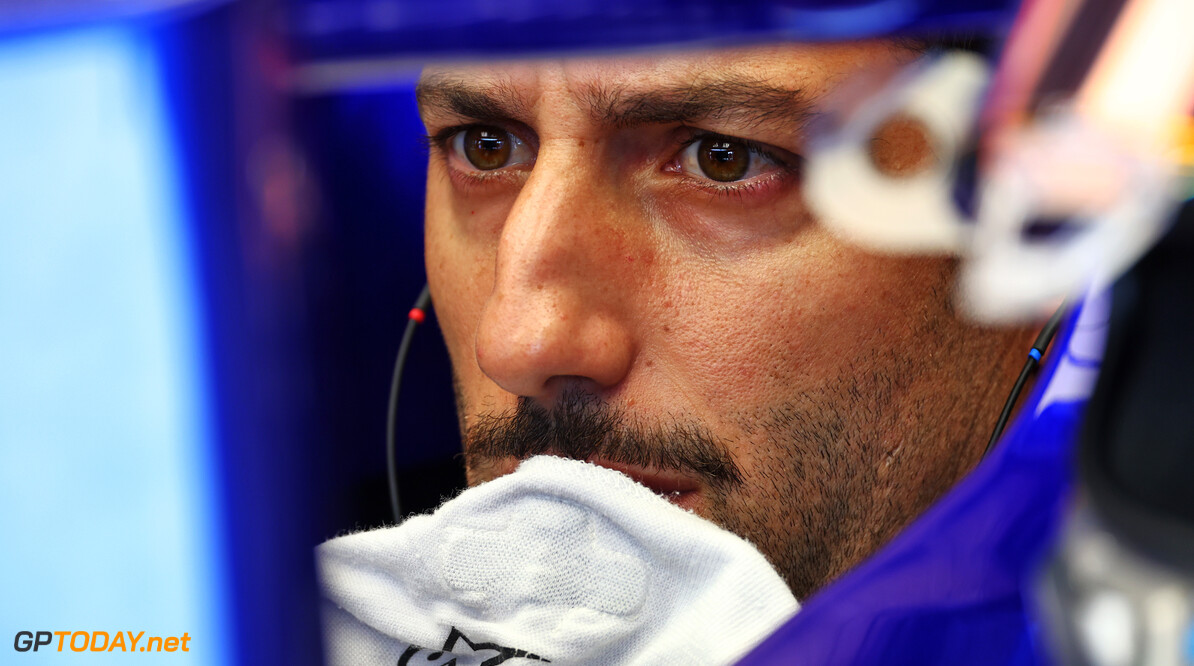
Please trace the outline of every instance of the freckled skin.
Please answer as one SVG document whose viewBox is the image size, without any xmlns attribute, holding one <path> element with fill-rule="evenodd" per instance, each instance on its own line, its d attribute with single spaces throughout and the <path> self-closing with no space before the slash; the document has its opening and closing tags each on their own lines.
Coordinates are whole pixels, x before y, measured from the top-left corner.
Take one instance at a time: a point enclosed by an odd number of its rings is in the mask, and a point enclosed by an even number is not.
<svg viewBox="0 0 1194 666">
<path fill-rule="evenodd" d="M 881 62 L 908 58 L 885 44 L 779 46 L 668 56 L 444 68 L 530 99 L 531 117 L 516 119 L 538 143 L 534 163 L 480 187 L 462 186 L 451 173 L 450 160 L 432 155 L 427 186 L 426 261 L 433 298 L 456 375 L 461 428 L 467 430 L 480 415 L 510 413 L 521 395 L 549 407 L 567 390 L 582 390 L 649 423 L 697 420 L 725 442 L 744 476 L 742 487 L 711 496 L 703 515 L 754 542 L 802 598 L 877 549 L 973 467 L 1035 331 L 982 329 L 957 319 L 950 305 L 955 264 L 951 259 L 879 256 L 848 246 L 818 224 L 801 199 L 798 178 L 766 196 L 715 197 L 686 187 L 660 167 L 671 155 L 657 138 L 666 128 L 618 128 L 598 125 L 578 100 L 577 91 L 596 82 L 644 87 L 689 79 L 705 71 L 728 71 L 822 94 L 851 72 Z M 713 131 L 769 143 L 799 154 L 799 133 L 724 126 Z M 479 483 L 512 469 L 512 461 L 468 460 L 469 482 Z M 429 132 L 467 121 L 424 112 Z"/>
</svg>

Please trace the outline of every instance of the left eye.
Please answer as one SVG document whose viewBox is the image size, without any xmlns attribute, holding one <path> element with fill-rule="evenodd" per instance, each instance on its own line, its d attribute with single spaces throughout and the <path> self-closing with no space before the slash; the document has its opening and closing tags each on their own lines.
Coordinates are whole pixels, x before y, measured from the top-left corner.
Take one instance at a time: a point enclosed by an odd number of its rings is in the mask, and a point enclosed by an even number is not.
<svg viewBox="0 0 1194 666">
<path fill-rule="evenodd" d="M 711 180 L 719 182 L 733 182 L 751 178 L 778 166 L 775 160 L 757 148 L 743 141 L 721 136 L 705 136 L 693 141 L 683 149 L 679 159 L 681 168 L 686 172 L 693 174 L 698 173 Z"/>
</svg>

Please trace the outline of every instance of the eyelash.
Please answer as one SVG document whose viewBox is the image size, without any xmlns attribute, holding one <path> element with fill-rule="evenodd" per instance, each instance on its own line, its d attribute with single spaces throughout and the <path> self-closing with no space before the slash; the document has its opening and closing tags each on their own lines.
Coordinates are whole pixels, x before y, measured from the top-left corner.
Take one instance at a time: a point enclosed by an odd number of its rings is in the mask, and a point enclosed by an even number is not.
<svg viewBox="0 0 1194 666">
<path fill-rule="evenodd" d="M 421 138 L 424 145 L 430 148 L 442 150 L 446 149 L 448 141 L 457 133 L 466 131 L 471 128 L 479 126 L 479 124 L 468 124 L 448 127 L 432 134 L 424 135 Z"/>
<path fill-rule="evenodd" d="M 742 181 L 720 182 L 686 173 L 678 173 L 686 185 L 719 198 L 742 198 L 758 194 L 782 180 L 799 173 L 800 165 L 791 165 L 790 160 L 780 156 L 770 146 L 750 140 L 688 127 L 681 127 L 691 134 L 677 146 L 672 157 L 667 162 L 668 166 L 679 161 L 683 152 L 694 144 L 707 139 L 722 140 L 742 144 L 753 157 L 762 157 L 777 167 L 768 173 Z M 477 127 L 495 127 L 513 135 L 513 133 L 497 124 L 471 123 L 447 127 L 422 137 L 424 144 L 446 160 L 452 150 L 450 143 L 457 135 Z M 505 167 L 493 170 L 476 170 L 461 174 L 459 169 L 453 169 L 466 184 L 479 186 L 503 178 Z"/>
</svg>

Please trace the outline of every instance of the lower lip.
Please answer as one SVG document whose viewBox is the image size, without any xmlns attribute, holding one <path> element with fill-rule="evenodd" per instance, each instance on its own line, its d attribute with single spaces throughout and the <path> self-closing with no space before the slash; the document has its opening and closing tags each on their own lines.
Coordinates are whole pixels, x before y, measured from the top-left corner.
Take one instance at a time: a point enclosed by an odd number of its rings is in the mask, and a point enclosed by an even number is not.
<svg viewBox="0 0 1194 666">
<path fill-rule="evenodd" d="M 691 491 L 655 493 L 661 497 L 681 508 L 693 512 L 697 511 L 700 499 L 699 491 Z"/>
<path fill-rule="evenodd" d="M 674 489 L 674 485 L 664 480 L 665 487 L 661 489 L 653 486 L 642 478 L 641 468 L 598 460 L 591 460 L 589 462 L 621 472 L 666 500 L 681 508 L 691 511 L 697 511 L 700 504 L 700 489 L 694 487 Z M 672 489 L 666 486 L 672 485 Z M 682 485 L 690 485 L 686 483 Z"/>
</svg>

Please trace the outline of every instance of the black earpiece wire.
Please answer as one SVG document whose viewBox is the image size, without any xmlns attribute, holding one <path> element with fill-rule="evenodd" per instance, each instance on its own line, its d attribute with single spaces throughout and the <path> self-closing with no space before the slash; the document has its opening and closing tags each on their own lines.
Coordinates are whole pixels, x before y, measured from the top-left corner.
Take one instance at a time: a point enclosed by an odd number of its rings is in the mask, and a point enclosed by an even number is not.
<svg viewBox="0 0 1194 666">
<path fill-rule="evenodd" d="M 403 372 L 406 360 L 415 331 L 424 320 L 430 305 L 429 286 L 425 284 L 418 298 L 408 315 L 408 320 L 395 362 L 391 384 L 387 414 L 386 441 L 388 481 L 392 512 L 396 523 L 402 522 L 403 518 L 398 491 L 397 454 L 396 432 L 397 410 Z"/>
<path fill-rule="evenodd" d="M 1041 330 L 1029 351 L 1027 360 L 1002 410 L 990 439 L 987 444 L 983 456 L 988 455 L 1001 435 L 1025 385 L 1038 367 L 1041 359 L 1059 328 L 1062 319 L 1068 308 L 1068 303 L 1063 303 L 1053 314 Z"/>
</svg>

